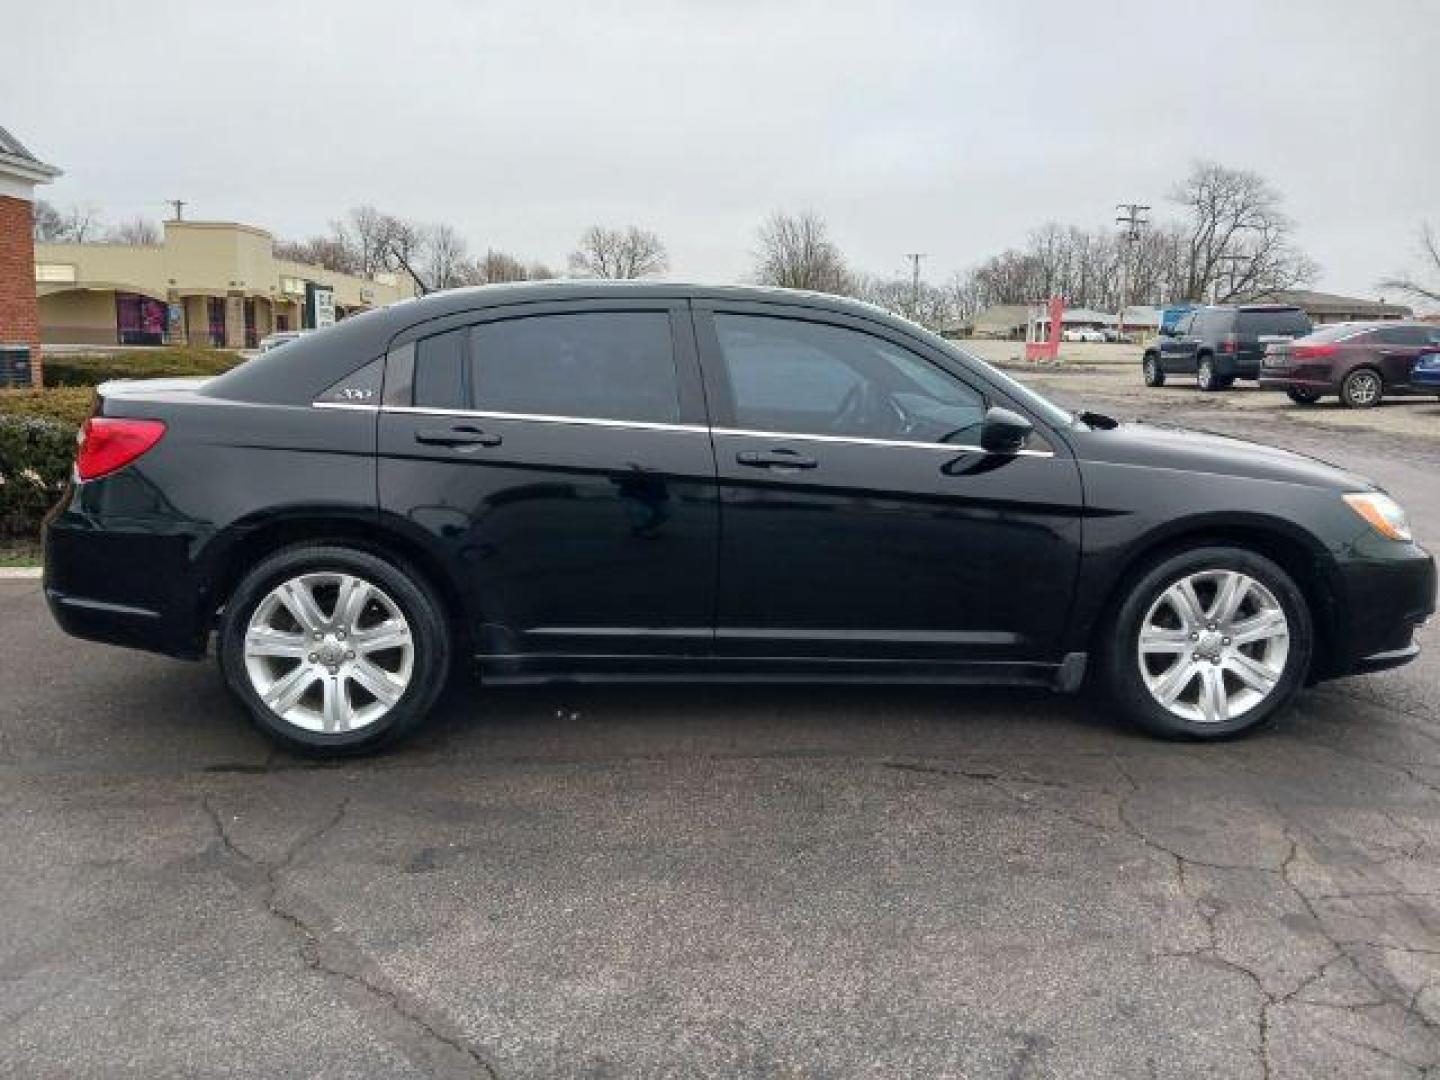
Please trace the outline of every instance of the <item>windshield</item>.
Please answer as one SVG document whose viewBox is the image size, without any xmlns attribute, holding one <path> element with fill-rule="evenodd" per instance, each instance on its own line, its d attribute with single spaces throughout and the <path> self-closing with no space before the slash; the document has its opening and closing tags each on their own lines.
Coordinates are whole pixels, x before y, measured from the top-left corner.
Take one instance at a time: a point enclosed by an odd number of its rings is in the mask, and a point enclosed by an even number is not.
<svg viewBox="0 0 1440 1080">
<path fill-rule="evenodd" d="M 982 368 L 989 377 L 1002 386 L 1009 395 L 1040 416 L 1047 422 L 1055 426 L 1064 427 L 1072 425 L 1076 416 L 1071 412 L 1062 408 L 974 354 L 959 348 L 944 339 L 936 339 L 941 341 L 947 350 L 961 357 L 969 363 Z"/>
</svg>

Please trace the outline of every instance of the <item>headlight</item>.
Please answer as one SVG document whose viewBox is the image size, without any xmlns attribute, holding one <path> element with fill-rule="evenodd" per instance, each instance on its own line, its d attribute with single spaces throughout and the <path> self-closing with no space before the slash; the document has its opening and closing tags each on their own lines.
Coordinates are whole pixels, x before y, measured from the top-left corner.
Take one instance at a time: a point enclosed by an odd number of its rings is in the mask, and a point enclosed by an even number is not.
<svg viewBox="0 0 1440 1080">
<path fill-rule="evenodd" d="M 1343 496 L 1345 502 L 1379 534 L 1391 540 L 1409 542 L 1413 538 L 1409 522 L 1404 510 L 1397 502 L 1382 492 L 1374 491 L 1361 493 L 1348 493 Z"/>
</svg>

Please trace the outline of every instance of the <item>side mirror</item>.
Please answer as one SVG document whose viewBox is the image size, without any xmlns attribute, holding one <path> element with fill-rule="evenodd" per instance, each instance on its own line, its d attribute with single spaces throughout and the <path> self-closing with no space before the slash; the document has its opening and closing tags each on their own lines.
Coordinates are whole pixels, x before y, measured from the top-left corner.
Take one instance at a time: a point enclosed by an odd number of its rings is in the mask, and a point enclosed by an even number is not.
<svg viewBox="0 0 1440 1080">
<path fill-rule="evenodd" d="M 1033 424 L 1026 418 L 1010 410 L 998 406 L 989 408 L 985 415 L 980 437 L 981 447 L 989 454 L 1012 455 L 1023 449 L 1033 430 Z"/>
</svg>

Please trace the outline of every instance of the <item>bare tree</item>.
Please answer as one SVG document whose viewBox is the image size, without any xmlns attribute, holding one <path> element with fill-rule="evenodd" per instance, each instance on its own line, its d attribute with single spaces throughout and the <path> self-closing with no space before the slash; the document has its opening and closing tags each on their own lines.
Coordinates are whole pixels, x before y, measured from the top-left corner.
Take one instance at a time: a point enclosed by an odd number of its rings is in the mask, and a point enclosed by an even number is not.
<svg viewBox="0 0 1440 1080">
<path fill-rule="evenodd" d="M 855 292 L 856 283 L 840 250 L 829 237 L 826 225 L 818 215 L 808 211 L 797 215 L 788 215 L 783 212 L 775 212 L 760 226 L 757 236 L 759 248 L 756 254 L 755 277 L 761 284 L 845 295 Z"/>
<path fill-rule="evenodd" d="M 932 330 L 939 331 L 953 321 L 952 297 L 949 291 L 921 282 L 917 293 L 913 279 L 904 277 L 887 279 L 859 279 L 853 282 L 855 294 L 858 298 L 901 316 Z"/>
<path fill-rule="evenodd" d="M 161 229 L 155 222 L 138 215 L 122 222 L 107 233 L 107 241 L 111 243 L 135 246 L 153 246 L 161 243 Z"/>
<path fill-rule="evenodd" d="M 304 241 L 277 241 L 274 245 L 274 254 L 276 258 L 324 268 L 339 273 L 356 273 L 356 265 L 353 253 L 340 238 L 333 236 L 317 236 Z"/>
<path fill-rule="evenodd" d="M 1420 240 L 1421 253 L 1425 269 L 1422 273 L 1428 280 L 1424 280 L 1419 276 L 1404 275 L 1388 278 L 1380 283 L 1382 288 L 1396 289 L 1423 303 L 1440 304 L 1440 234 L 1428 223 L 1421 225 Z"/>
<path fill-rule="evenodd" d="M 54 205 L 44 200 L 38 199 L 33 202 L 32 213 L 32 229 L 34 241 L 38 243 L 63 242 L 63 217 Z"/>
<path fill-rule="evenodd" d="M 614 279 L 634 279 L 662 272 L 668 267 L 668 252 L 657 233 L 632 225 L 622 230 L 595 225 L 580 236 L 578 248 L 569 257 L 570 270 L 578 276 Z"/>
<path fill-rule="evenodd" d="M 447 224 L 441 224 L 430 227 L 426 232 L 423 264 L 426 283 L 431 289 L 444 289 L 474 283 L 474 264 L 467 258 L 467 243 L 455 228 Z"/>
<path fill-rule="evenodd" d="M 1181 206 L 1187 214 L 1183 298 L 1199 301 L 1212 295 L 1217 303 L 1292 287 L 1314 280 L 1319 267 L 1292 245 L 1292 221 L 1281 211 L 1282 199 L 1277 190 L 1255 172 L 1227 168 L 1216 162 L 1195 162 L 1187 179 L 1172 192 L 1171 200 Z"/>
<path fill-rule="evenodd" d="M 34 205 L 32 231 L 36 242 L 53 243 L 82 243 L 95 241 L 101 231 L 101 216 L 96 206 L 75 204 L 62 210 L 42 200 L 38 200 Z"/>
<path fill-rule="evenodd" d="M 506 253 L 490 249 L 477 263 L 479 283 L 492 284 L 528 280 L 530 276 L 524 263 L 519 259 Z"/>
</svg>

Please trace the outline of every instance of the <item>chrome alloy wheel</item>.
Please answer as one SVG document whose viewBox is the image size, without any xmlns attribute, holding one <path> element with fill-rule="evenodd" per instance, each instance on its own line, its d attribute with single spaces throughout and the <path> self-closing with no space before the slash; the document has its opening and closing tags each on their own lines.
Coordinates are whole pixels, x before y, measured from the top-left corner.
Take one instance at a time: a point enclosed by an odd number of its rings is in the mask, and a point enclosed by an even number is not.
<svg viewBox="0 0 1440 1080">
<path fill-rule="evenodd" d="M 1142 679 L 1155 701 L 1175 716 L 1195 724 L 1220 724 L 1240 717 L 1263 702 L 1273 692 L 1283 676 L 1290 647 L 1289 619 L 1271 591 L 1252 577 L 1236 571 L 1216 569 L 1197 571 L 1173 583 L 1157 598 L 1140 624 L 1138 658 Z"/>
<path fill-rule="evenodd" d="M 356 576 L 338 572 L 306 573 L 281 583 L 260 601 L 249 620 L 243 645 L 246 671 L 256 695 L 278 718 L 311 732 L 349 732 L 374 724 L 399 701 L 411 681 L 416 651 L 410 627 L 398 605 L 378 587 Z"/>
<path fill-rule="evenodd" d="M 1358 370 L 1348 379 L 1349 389 L 1349 397 L 1356 406 L 1365 407 L 1373 404 L 1379 399 L 1381 392 L 1381 382 L 1379 376 L 1368 370 Z"/>
</svg>

